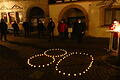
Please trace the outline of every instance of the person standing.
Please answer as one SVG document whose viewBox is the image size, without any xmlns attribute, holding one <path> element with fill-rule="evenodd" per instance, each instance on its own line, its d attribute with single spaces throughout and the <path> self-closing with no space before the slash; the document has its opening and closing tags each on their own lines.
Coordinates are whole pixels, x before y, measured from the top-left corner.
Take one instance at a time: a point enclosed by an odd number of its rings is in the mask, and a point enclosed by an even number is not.
<svg viewBox="0 0 120 80">
<path fill-rule="evenodd" d="M 16 21 L 15 20 L 13 24 L 12 25 L 12 26 L 14 30 L 14 36 L 19 36 L 19 27 Z"/>
<path fill-rule="evenodd" d="M 73 32 L 73 38 L 79 41 L 81 41 L 83 37 L 85 34 L 86 27 L 85 23 L 82 22 L 81 19 L 76 19 L 78 20 L 74 23 Z"/>
<path fill-rule="evenodd" d="M 112 25 L 109 26 L 109 29 L 112 30 L 116 31 L 120 31 L 120 24 L 118 20 L 114 19 Z M 116 32 L 114 32 L 113 36 L 116 37 L 118 37 L 120 35 Z"/>
<path fill-rule="evenodd" d="M 54 41 L 54 32 L 55 24 L 52 19 L 53 18 L 50 18 L 48 23 L 47 28 L 50 40 L 53 39 Z"/>
<path fill-rule="evenodd" d="M 64 40 L 62 39 L 65 39 L 65 32 L 67 28 L 67 24 L 65 24 L 64 20 L 60 20 L 62 21 L 58 24 L 58 30 L 60 38 L 60 39 Z"/>
<path fill-rule="evenodd" d="M 43 34 L 46 29 L 42 21 L 40 20 L 39 19 L 37 28 L 38 32 L 38 36 L 39 38 L 43 36 Z"/>
<path fill-rule="evenodd" d="M 30 35 L 30 27 L 29 22 L 25 21 L 24 23 L 23 21 L 23 25 L 25 36 L 25 37 L 29 37 Z"/>
<path fill-rule="evenodd" d="M 116 31 L 116 32 L 113 33 L 113 44 L 112 44 L 112 47 L 113 49 L 117 49 L 117 46 L 116 46 L 118 43 L 117 42 L 118 37 L 120 36 L 120 22 L 117 19 L 114 19 L 112 25 L 109 26 L 109 29 L 112 30 Z M 117 32 L 117 31 L 119 31 Z M 119 32 L 119 33 L 118 32 Z"/>
<path fill-rule="evenodd" d="M 8 27 L 4 20 L 5 19 L 1 19 L 0 27 L 1 31 L 0 29 L 1 33 L 1 38 L 0 39 L 4 41 L 7 41 L 7 31 Z"/>
</svg>

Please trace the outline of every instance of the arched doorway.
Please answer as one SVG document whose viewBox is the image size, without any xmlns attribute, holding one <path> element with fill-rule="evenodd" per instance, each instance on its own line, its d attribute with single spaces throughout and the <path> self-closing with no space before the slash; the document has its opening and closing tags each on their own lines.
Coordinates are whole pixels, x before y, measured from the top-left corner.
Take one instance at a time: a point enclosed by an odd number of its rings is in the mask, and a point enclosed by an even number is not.
<svg viewBox="0 0 120 80">
<path fill-rule="evenodd" d="M 61 19 L 65 19 L 68 24 L 68 27 L 73 29 L 74 26 L 75 28 L 74 24 L 77 19 L 81 19 L 84 24 L 85 22 L 86 26 L 85 25 L 87 31 L 88 29 L 88 24 L 87 26 L 88 22 L 88 15 L 85 9 L 79 5 L 73 4 L 71 5 L 69 5 L 63 8 L 59 15 L 58 21 L 59 20 L 60 22 Z M 68 30 L 69 30 L 69 29 L 68 28 Z M 71 30 L 71 29 L 70 28 L 70 30 Z"/>
<path fill-rule="evenodd" d="M 74 21 L 76 18 L 80 18 L 84 20 L 86 23 L 87 26 L 89 22 L 87 21 L 89 21 L 88 18 L 88 14 L 86 10 L 82 7 L 80 5 L 72 4 L 70 5 L 69 5 L 63 8 L 59 14 L 58 21 L 59 21 L 63 18 L 64 18 L 69 21 L 70 20 Z"/>
<path fill-rule="evenodd" d="M 78 20 L 78 18 L 81 19 L 83 22 L 85 19 L 85 15 L 84 14 L 80 9 L 76 8 L 71 8 L 67 10 L 63 13 L 62 19 L 65 19 L 71 28 L 72 26 L 73 28 L 73 25 L 77 18 Z"/>
<path fill-rule="evenodd" d="M 29 14 L 29 18 L 34 18 L 32 17 L 40 18 L 44 18 L 45 17 L 43 9 L 42 9 L 38 7 L 35 7 L 31 8 L 29 12 L 31 12 Z"/>
<path fill-rule="evenodd" d="M 27 18 L 29 21 L 34 31 L 35 29 L 36 31 L 36 27 L 38 24 L 38 19 L 45 18 L 45 14 L 43 10 L 44 9 L 42 9 L 38 7 L 33 7 L 29 9 L 28 12 Z"/>
</svg>

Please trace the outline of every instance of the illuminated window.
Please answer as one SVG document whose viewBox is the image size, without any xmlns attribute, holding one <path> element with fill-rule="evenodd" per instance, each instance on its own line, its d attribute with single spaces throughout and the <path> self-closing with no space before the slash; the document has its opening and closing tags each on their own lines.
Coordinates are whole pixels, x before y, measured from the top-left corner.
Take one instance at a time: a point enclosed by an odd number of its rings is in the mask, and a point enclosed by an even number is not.
<svg viewBox="0 0 120 80">
<path fill-rule="evenodd" d="M 23 21 L 23 17 L 22 14 L 23 16 L 22 12 L 16 12 L 16 19 L 17 23 L 21 23 Z"/>
<path fill-rule="evenodd" d="M 8 13 L 5 12 L 1 13 L 1 18 L 4 19 L 5 22 L 7 22 L 7 14 Z"/>
<path fill-rule="evenodd" d="M 23 13 L 21 12 L 8 12 L 9 22 L 10 23 L 12 24 L 14 21 L 17 21 L 17 23 L 21 23 L 23 20 Z M 3 16 L 3 13 L 2 14 Z M 7 15 L 7 14 L 6 13 L 6 15 Z M 4 17 L 4 19 L 5 19 L 5 18 Z M 6 19 L 7 21 L 7 18 Z"/>
<path fill-rule="evenodd" d="M 110 25 L 111 24 L 113 19 L 115 19 L 120 20 L 120 8 L 108 8 L 106 9 L 105 10 L 105 14 L 104 21 L 104 25 Z"/>
<path fill-rule="evenodd" d="M 15 13 L 13 12 L 9 12 L 8 14 L 10 23 L 12 24 L 15 20 Z"/>
</svg>

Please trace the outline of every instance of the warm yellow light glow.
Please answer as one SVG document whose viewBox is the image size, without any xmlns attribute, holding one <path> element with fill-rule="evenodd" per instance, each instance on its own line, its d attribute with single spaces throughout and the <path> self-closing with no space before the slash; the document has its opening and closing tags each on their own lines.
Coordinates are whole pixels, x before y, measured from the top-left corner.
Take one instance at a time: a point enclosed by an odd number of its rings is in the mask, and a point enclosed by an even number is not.
<svg viewBox="0 0 120 80">
<path fill-rule="evenodd" d="M 76 74 L 73 75 L 76 76 Z"/>
<path fill-rule="evenodd" d="M 67 75 L 70 76 L 70 74 Z"/>
<path fill-rule="evenodd" d="M 63 49 L 58 49 L 60 48 L 56 49 L 58 48 L 54 49 L 50 49 L 45 51 L 44 54 L 49 57 L 61 57 L 67 54 L 67 51 Z M 50 51 L 63 51 L 64 53 L 65 54 L 58 55 L 54 56 L 56 55 L 50 55 L 46 53 Z"/>
<path fill-rule="evenodd" d="M 81 75 L 81 73 L 78 74 Z"/>
<path fill-rule="evenodd" d="M 31 64 L 30 61 L 31 60 L 37 57 L 41 57 L 46 55 L 43 54 L 38 54 L 36 55 L 35 55 L 31 57 L 27 60 L 27 64 L 30 65 L 30 66 L 36 68 L 37 67 L 41 68 L 40 67 L 50 66 L 49 65 L 54 63 L 55 62 L 55 58 L 54 57 L 50 57 L 54 60 L 52 62 L 42 65 L 37 65 L 39 66 Z M 46 57 L 47 57 L 48 56 L 46 56 Z"/>
<path fill-rule="evenodd" d="M 65 75 L 65 73 L 62 74 Z"/>
<path fill-rule="evenodd" d="M 112 28 L 113 27 L 115 28 L 112 30 L 116 31 L 120 31 L 120 25 L 119 21 L 114 21 L 113 24 Z"/>
<path fill-rule="evenodd" d="M 61 73 L 61 71 L 58 72 Z"/>
<path fill-rule="evenodd" d="M 81 53 L 80 51 L 80 53 L 76 52 L 73 52 L 69 54 L 64 56 L 63 58 L 58 61 L 55 67 L 56 71 L 58 71 L 58 72 L 63 74 L 63 75 L 67 74 L 63 71 L 60 71 L 58 68 L 60 62 L 64 60 L 66 58 L 73 55 L 78 55 L 76 54 L 80 55 L 78 54 L 82 55 L 87 56 L 91 58 L 91 61 L 89 65 L 84 71 L 80 73 L 81 72 L 77 73 L 73 73 L 73 77 L 74 75 L 76 77 L 78 73 L 78 76 L 82 76 L 80 75 L 87 73 L 85 72 L 89 72 L 87 71 L 92 67 L 93 61 L 94 60 L 93 56 L 85 53 Z M 70 72 L 69 74 L 65 75 L 67 76 L 71 76 Z M 71 71 L 71 73 L 72 73 L 72 72 Z"/>
<path fill-rule="evenodd" d="M 27 64 L 30 65 L 31 67 L 34 67 L 34 68 L 39 67 L 40 68 L 40 67 L 45 67 L 51 65 L 52 64 L 55 62 L 55 57 L 61 57 L 61 56 L 65 56 L 60 59 L 59 59 L 59 61 L 56 63 L 55 68 L 56 71 L 58 71 L 58 73 L 61 73 L 62 75 L 64 75 L 64 76 L 71 76 L 71 75 L 73 76 L 76 77 L 76 76 L 81 76 L 82 74 L 84 74 L 89 71 L 89 70 L 92 66 L 93 65 L 94 59 L 93 56 L 86 53 L 82 53 L 81 51 L 79 54 L 78 52 L 71 52 L 71 53 L 67 54 L 67 51 L 63 49 L 60 49 L 58 48 L 58 49 L 49 49 L 49 50 L 44 51 L 44 54 L 37 54 L 37 55 L 32 56 L 27 60 Z M 89 64 L 89 66 L 84 71 L 81 72 L 78 72 L 78 73 L 72 73 L 72 72 L 69 72 L 69 73 L 68 72 L 66 73 L 64 71 L 61 70 L 60 71 L 58 66 L 60 65 L 60 62 L 64 61 L 64 59 L 66 59 L 68 57 L 72 56 L 72 55 L 84 55 L 84 56 L 87 56 L 91 58 L 91 62 Z M 30 63 L 31 60 L 37 57 L 42 57 L 43 56 L 49 57 L 53 59 L 53 61 L 46 64 L 43 64 L 43 65 L 35 65 Z M 54 50 L 60 50 L 60 51 L 64 51 L 66 53 L 61 55 L 57 55 L 58 56 L 48 55 L 48 54 L 45 54 L 50 51 L 54 51 Z M 66 55 L 67 54 L 67 55 Z"/>
</svg>

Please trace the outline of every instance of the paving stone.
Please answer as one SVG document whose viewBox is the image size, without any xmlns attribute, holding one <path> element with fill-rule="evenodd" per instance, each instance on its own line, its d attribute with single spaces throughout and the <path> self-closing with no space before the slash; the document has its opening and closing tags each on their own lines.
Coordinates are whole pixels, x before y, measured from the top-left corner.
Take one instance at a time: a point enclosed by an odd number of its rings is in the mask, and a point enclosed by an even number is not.
<svg viewBox="0 0 120 80">
<path fill-rule="evenodd" d="M 40 39 L 33 37 L 29 38 L 25 38 L 21 36 L 19 37 L 15 37 L 11 35 L 8 35 L 8 41 L 6 42 L 0 41 L 0 80 L 39 80 L 37 79 L 44 80 L 120 80 L 120 74 L 119 70 L 108 65 L 103 62 L 102 57 L 103 56 L 107 53 L 106 52 L 105 48 L 109 47 L 108 46 L 108 43 L 107 43 L 109 39 L 103 38 L 94 38 L 88 37 L 86 38 L 80 43 L 75 42 L 71 40 L 67 40 L 61 41 L 57 39 L 54 41 L 49 42 L 47 39 L 48 38 Z M 63 48 L 67 50 L 68 52 L 69 53 L 74 51 L 75 52 L 84 52 L 90 54 L 92 54 L 94 58 L 94 62 L 93 65 L 90 70 L 81 76 L 73 77 L 68 77 L 61 75 L 57 74 L 59 73 L 54 70 L 55 64 L 51 65 L 50 67 L 44 68 L 32 68 L 27 64 L 27 59 L 32 55 L 40 53 L 41 55 L 46 50 L 52 48 Z M 61 58 L 57 58 L 56 61 L 57 61 Z M 74 65 L 75 64 L 71 65 L 74 66 Z"/>
</svg>

